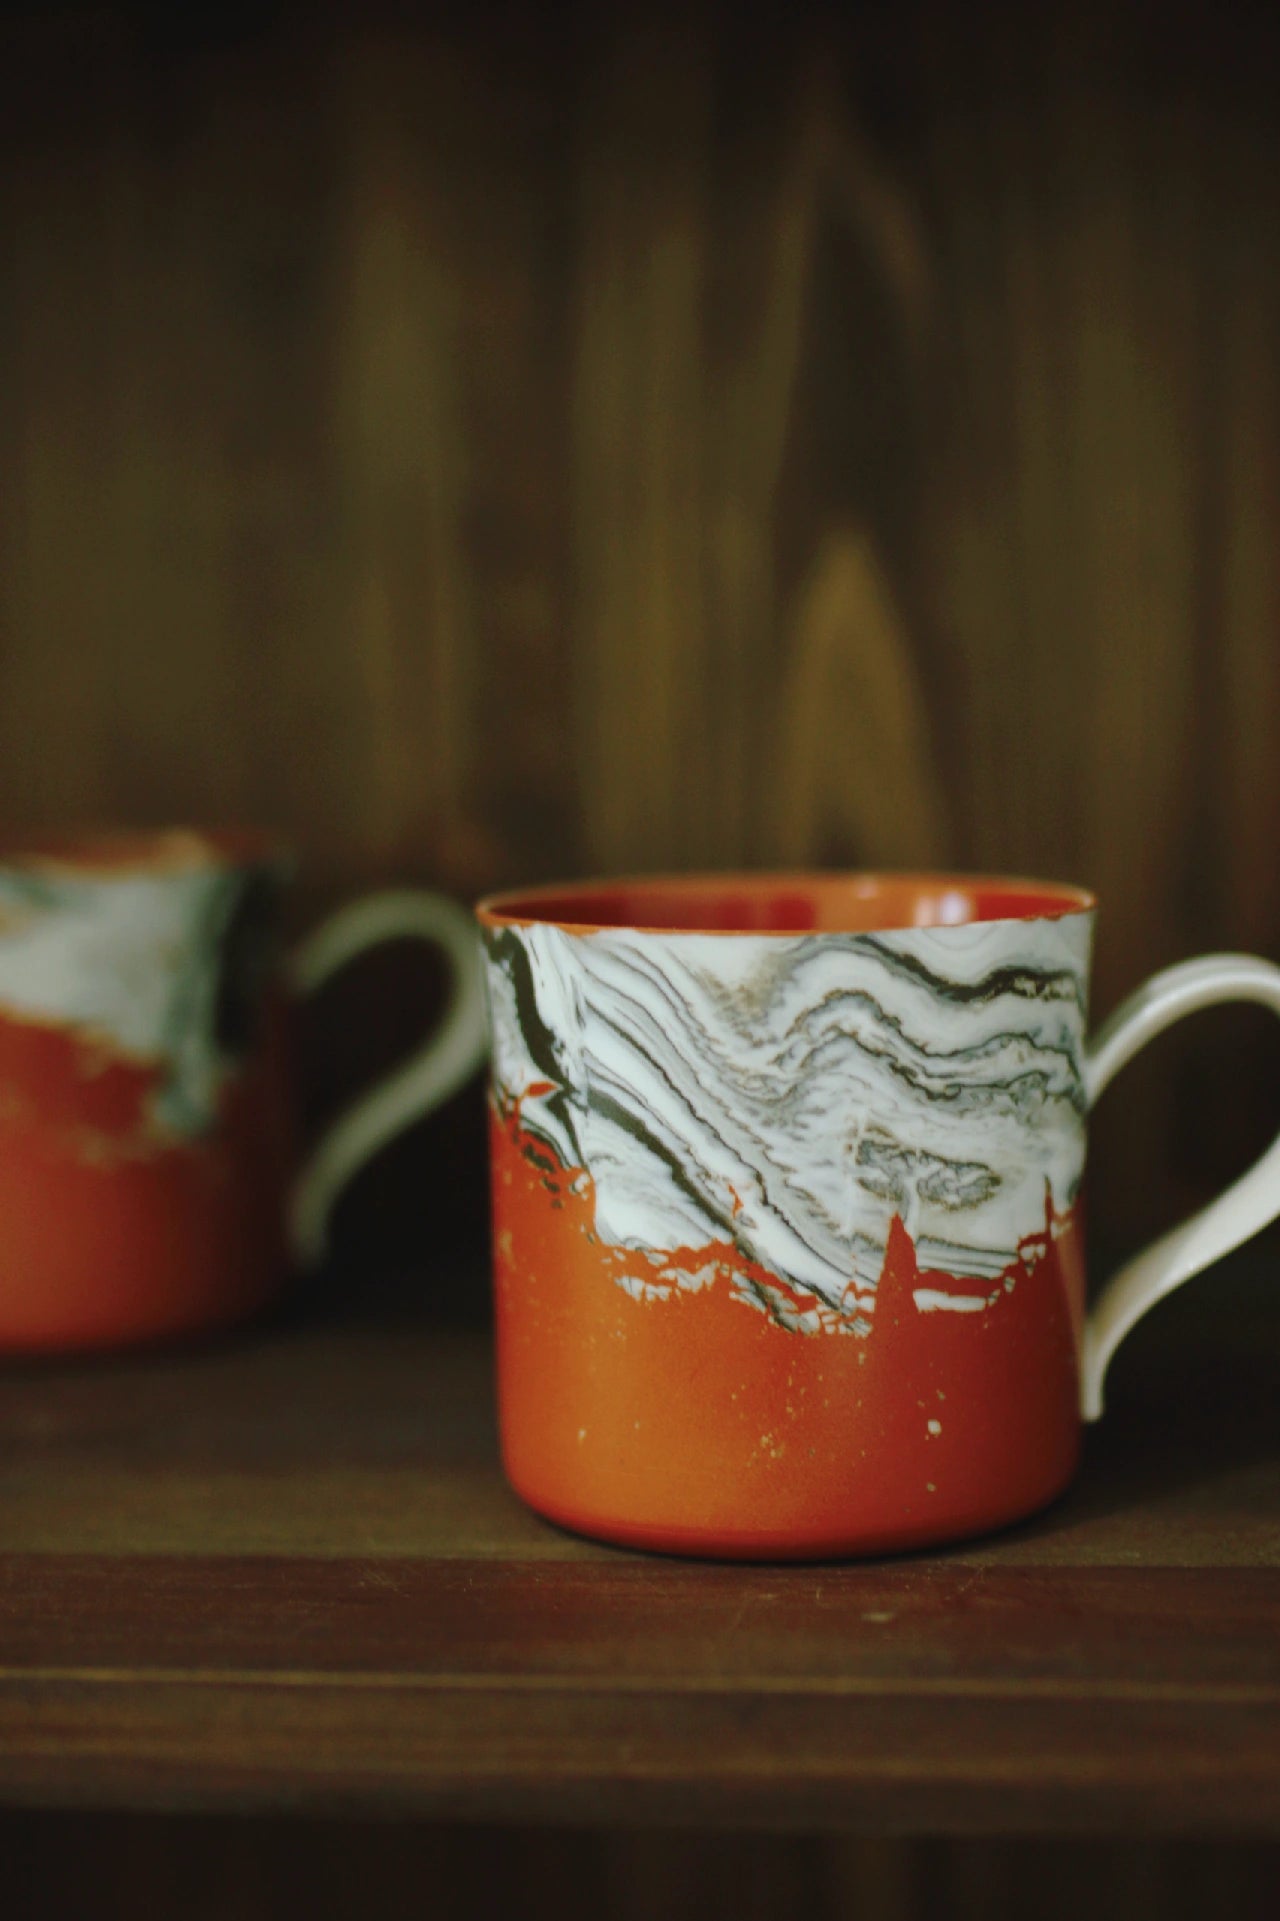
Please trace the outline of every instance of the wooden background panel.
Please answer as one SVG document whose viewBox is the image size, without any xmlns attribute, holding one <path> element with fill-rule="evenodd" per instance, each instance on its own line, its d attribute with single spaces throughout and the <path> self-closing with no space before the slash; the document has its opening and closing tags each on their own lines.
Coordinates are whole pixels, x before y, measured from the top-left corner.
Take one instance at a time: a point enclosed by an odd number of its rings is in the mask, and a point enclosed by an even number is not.
<svg viewBox="0 0 1280 1921">
<path fill-rule="evenodd" d="M 28 9 L 0 25 L 0 817 L 12 831 L 76 818 L 270 820 L 301 850 L 300 921 L 356 886 L 407 877 L 458 891 L 589 869 L 781 862 L 949 863 L 1061 873 L 1104 892 L 1096 1001 L 1104 1010 L 1151 968 L 1208 945 L 1280 950 L 1278 413 L 1280 128 L 1271 109 L 1278 33 L 1262 10 L 950 7 L 922 0 L 840 18 L 804 7 L 733 24 L 716 8 L 456 15 L 408 7 L 290 12 Z M 1132 1072 L 1100 1117 L 1091 1203 L 1102 1241 L 1129 1242 L 1208 1192 L 1275 1127 L 1280 1048 L 1259 1014 L 1205 1019 Z"/>
<path fill-rule="evenodd" d="M 27 1811 L 0 1819 L 11 1911 L 18 1917 L 92 1911 L 110 1921 L 145 1913 L 181 1913 L 195 1921 L 270 1921 L 297 1913 L 332 1921 L 369 1913 L 461 1921 L 514 1909 L 534 1920 L 580 1913 L 643 1921 L 657 1913 L 681 1921 L 721 1910 L 750 1921 L 854 1921 L 1061 1921 L 1086 1911 L 1105 1921 L 1157 1916 L 1174 1921 L 1223 1910 L 1243 1921 L 1263 1921 L 1272 1914 L 1278 1866 L 1275 1846 L 1135 1843 L 1112 1840 L 911 1843 L 862 1837 L 584 1833 L 284 1818 L 235 1821 L 188 1817 L 64 1816 Z"/>
</svg>

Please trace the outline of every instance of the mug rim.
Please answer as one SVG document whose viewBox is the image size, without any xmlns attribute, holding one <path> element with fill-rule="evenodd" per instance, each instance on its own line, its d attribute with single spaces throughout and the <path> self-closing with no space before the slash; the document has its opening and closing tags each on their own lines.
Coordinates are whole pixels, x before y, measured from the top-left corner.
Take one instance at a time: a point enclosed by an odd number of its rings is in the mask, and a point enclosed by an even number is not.
<svg viewBox="0 0 1280 1921">
<path fill-rule="evenodd" d="M 59 872 L 105 882 L 147 875 L 160 879 L 210 867 L 291 866 L 293 856 L 282 835 L 268 828 L 247 825 L 203 826 L 178 821 L 156 826 L 132 826 L 91 822 L 28 832 L 12 829 L 0 835 L 0 873 Z"/>
<path fill-rule="evenodd" d="M 817 934 L 892 932 L 1060 919 L 1097 910 L 1097 894 L 1074 883 L 962 870 L 870 869 L 724 870 L 685 873 L 626 874 L 501 890 L 487 895 L 476 904 L 476 916 L 484 928 L 548 925 L 568 933 L 624 932 L 661 935 L 692 934 L 729 937 L 786 938 Z M 917 913 L 844 926 L 819 920 L 774 923 L 707 924 L 708 916 L 648 918 L 638 915 L 601 914 L 600 908 L 625 896 L 642 903 L 645 894 L 669 904 L 686 896 L 707 901 L 754 897 L 763 908 L 772 894 L 782 902 L 806 895 L 816 913 L 820 903 L 852 898 L 869 906 L 890 896 L 917 896 Z"/>
</svg>

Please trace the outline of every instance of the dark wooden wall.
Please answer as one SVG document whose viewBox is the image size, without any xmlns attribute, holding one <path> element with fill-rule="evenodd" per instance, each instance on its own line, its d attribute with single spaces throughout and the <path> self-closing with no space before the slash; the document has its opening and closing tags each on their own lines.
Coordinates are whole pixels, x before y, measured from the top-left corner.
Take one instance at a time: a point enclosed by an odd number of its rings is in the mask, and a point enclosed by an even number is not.
<svg viewBox="0 0 1280 1921">
<path fill-rule="evenodd" d="M 69 818 L 271 820 L 297 841 L 317 904 L 369 881 L 420 875 L 469 894 L 492 882 L 586 869 L 769 862 L 950 863 L 1066 875 L 1096 884 L 1105 900 L 1097 999 L 1107 1006 L 1152 967 L 1209 944 L 1280 950 L 1280 647 L 1279 124 L 1271 108 L 1275 39 L 1261 11 L 906 6 L 739 28 L 714 11 L 486 13 L 464 25 L 432 13 L 27 9 L 4 27 L 0 214 L 0 815 L 11 829 Z M 1167 1045 L 1098 1155 L 1103 1229 L 1133 1234 L 1234 1165 L 1275 1120 L 1279 1054 L 1257 1017 Z M 1210 1154 L 1178 1122 L 1210 1105 Z"/>
<path fill-rule="evenodd" d="M 7 831 L 75 818 L 271 821 L 293 836 L 309 877 L 299 917 L 368 882 L 422 877 L 469 896 L 492 883 L 588 870 L 758 863 L 958 864 L 1079 878 L 1104 896 L 1096 1003 L 1104 1010 L 1154 967 L 1210 945 L 1280 951 L 1280 434 L 1280 123 L 1270 10 L 1161 6 L 966 7 L 911 0 L 850 10 L 550 9 L 19 8 L 0 25 L 0 810 Z M 1133 1075 L 1099 1122 L 1093 1200 L 1102 1239 L 1126 1244 L 1223 1179 L 1280 1119 L 1280 1046 L 1260 1016 L 1208 1017 Z"/>
</svg>

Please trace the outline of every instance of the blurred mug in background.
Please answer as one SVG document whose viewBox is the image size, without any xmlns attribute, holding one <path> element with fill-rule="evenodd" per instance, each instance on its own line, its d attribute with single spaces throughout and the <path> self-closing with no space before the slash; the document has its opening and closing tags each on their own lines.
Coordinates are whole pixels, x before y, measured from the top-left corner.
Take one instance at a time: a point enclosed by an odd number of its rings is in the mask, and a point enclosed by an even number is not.
<svg viewBox="0 0 1280 1921">
<path fill-rule="evenodd" d="M 478 1068 L 485 1049 L 483 1005 L 471 918 L 439 895 L 411 889 L 375 895 L 342 909 L 287 960 L 282 951 L 281 906 L 293 864 L 269 834 L 173 831 L 64 836 L 0 851 L 0 1348 L 12 1351 L 99 1347 L 177 1336 L 234 1321 L 264 1304 L 294 1265 L 312 1265 L 324 1255 L 328 1217 L 343 1187 L 381 1146 L 450 1097 Z M 450 983 L 437 1028 L 414 1055 L 339 1116 L 299 1168 L 296 1155 L 287 1007 L 375 944 L 409 935 L 441 949 Z"/>
</svg>

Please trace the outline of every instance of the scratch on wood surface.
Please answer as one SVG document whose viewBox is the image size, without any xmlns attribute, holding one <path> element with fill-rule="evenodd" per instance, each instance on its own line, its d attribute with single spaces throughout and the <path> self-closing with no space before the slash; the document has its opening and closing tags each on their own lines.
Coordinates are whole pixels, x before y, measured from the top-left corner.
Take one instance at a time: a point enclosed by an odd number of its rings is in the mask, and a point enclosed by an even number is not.
<svg viewBox="0 0 1280 1921">
<path fill-rule="evenodd" d="M 451 1693 L 681 1696 L 918 1699 L 941 1698 L 957 1700 L 1119 1702 L 1218 1707 L 1280 1707 L 1280 1682 L 1217 1683 L 1072 1676 L 988 1676 L 857 1674 L 788 1675 L 775 1673 L 726 1676 L 691 1672 L 615 1670 L 593 1673 L 514 1670 L 439 1672 L 418 1670 L 164 1667 L 69 1665 L 0 1666 L 0 1706 L 7 1687 L 20 1694 L 36 1686 L 169 1689 L 188 1687 L 251 1690 Z"/>
</svg>

